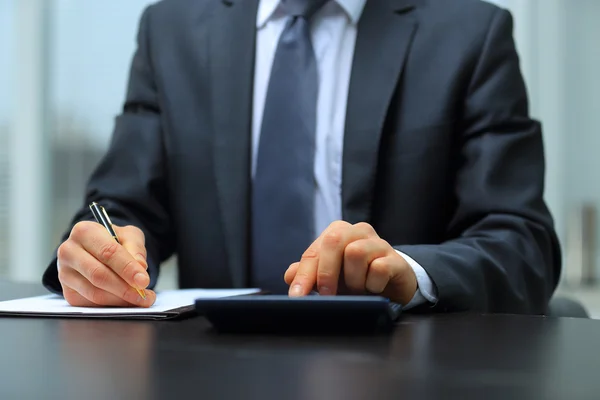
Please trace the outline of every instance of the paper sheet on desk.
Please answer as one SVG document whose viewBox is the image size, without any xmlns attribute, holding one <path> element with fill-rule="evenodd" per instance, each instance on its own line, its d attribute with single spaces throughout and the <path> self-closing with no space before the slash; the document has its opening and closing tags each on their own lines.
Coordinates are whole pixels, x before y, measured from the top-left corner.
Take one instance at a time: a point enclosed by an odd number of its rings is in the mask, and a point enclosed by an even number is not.
<svg viewBox="0 0 600 400">
<path fill-rule="evenodd" d="M 193 311 L 194 301 L 200 298 L 215 298 L 259 293 L 260 289 L 183 289 L 179 290 L 164 291 L 157 294 L 157 299 L 154 305 L 148 308 L 87 308 L 70 306 L 62 297 L 55 295 L 47 295 L 0 302 L 0 315 L 19 316 L 62 317 L 109 318 L 128 319 L 171 319 Z"/>
</svg>

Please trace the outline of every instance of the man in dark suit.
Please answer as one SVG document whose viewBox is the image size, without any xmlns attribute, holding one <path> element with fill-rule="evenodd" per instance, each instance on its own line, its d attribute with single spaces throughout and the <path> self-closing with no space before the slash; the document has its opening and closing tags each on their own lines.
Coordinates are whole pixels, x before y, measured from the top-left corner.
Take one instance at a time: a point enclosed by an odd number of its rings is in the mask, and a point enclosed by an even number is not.
<svg viewBox="0 0 600 400">
<path fill-rule="evenodd" d="M 528 115 L 528 102 L 512 35 L 512 18 L 507 11 L 477 0 L 205 0 L 167 0 L 148 7 L 142 15 L 123 113 L 118 117 L 110 149 L 89 181 L 86 203 L 95 201 L 107 207 L 122 241 L 117 245 L 84 206 L 73 219 L 73 226 L 44 275 L 44 284 L 77 306 L 153 304 L 160 262 L 177 252 L 181 287 L 257 287 L 301 297 L 316 288 L 322 295 L 342 293 L 381 294 L 414 310 L 544 313 L 560 274 L 560 253 L 551 217 L 543 201 L 544 159 L 540 125 Z M 134 289 L 146 289 L 147 298 L 142 300 Z"/>
</svg>

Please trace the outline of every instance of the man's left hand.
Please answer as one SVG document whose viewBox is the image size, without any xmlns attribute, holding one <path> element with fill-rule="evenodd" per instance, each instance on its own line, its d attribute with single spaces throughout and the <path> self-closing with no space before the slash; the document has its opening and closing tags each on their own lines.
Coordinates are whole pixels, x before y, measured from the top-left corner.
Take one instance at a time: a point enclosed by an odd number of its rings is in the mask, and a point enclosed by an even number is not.
<svg viewBox="0 0 600 400">
<path fill-rule="evenodd" d="M 311 245 L 304 253 L 300 261 L 291 265 L 285 273 L 285 282 L 290 286 L 289 295 L 295 297 L 308 295 L 315 286 L 320 295 L 335 295 L 346 290 L 353 294 L 377 294 L 388 298 L 392 301 L 405 305 L 413 298 L 417 289 L 417 281 L 414 271 L 403 257 L 389 244 L 378 236 L 372 226 L 366 223 L 351 224 L 341 221 L 336 221 L 329 226 Z"/>
</svg>

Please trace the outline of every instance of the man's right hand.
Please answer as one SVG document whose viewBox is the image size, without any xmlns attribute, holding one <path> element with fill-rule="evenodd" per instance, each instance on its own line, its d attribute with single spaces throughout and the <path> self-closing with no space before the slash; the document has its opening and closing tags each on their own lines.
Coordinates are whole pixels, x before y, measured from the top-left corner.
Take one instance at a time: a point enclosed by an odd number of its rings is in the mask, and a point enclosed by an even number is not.
<svg viewBox="0 0 600 400">
<path fill-rule="evenodd" d="M 114 227 L 121 244 L 117 243 L 101 224 L 86 221 L 77 223 L 72 230 L 70 236 L 58 249 L 58 276 L 63 289 L 63 294 L 68 303 L 74 306 L 85 307 L 113 306 L 128 307 L 136 306 L 149 307 L 156 301 L 156 294 L 150 290 L 145 290 L 146 300 L 142 299 L 135 289 L 144 289 L 149 285 L 150 280 L 147 270 L 145 239 L 142 230 L 132 226 Z"/>
</svg>

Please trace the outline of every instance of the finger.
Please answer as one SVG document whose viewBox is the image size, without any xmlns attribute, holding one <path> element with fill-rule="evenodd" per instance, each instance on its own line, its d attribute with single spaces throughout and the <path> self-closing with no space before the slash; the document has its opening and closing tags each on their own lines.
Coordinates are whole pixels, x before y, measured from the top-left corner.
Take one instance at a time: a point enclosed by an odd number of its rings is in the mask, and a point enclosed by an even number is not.
<svg viewBox="0 0 600 400">
<path fill-rule="evenodd" d="M 370 238 L 368 239 L 360 239 L 349 244 L 344 251 L 343 271 L 345 285 L 351 292 L 364 293 L 366 288 L 366 279 L 369 266 L 373 260 L 385 256 L 389 248 L 389 244 L 383 240 L 378 238 Z"/>
<path fill-rule="evenodd" d="M 145 236 L 142 230 L 134 226 L 129 225 L 124 227 L 114 227 L 116 232 L 119 237 L 120 242 L 131 255 L 147 270 L 148 266 L 147 261 L 147 251 L 145 245 Z"/>
<path fill-rule="evenodd" d="M 133 304 L 126 301 L 110 293 L 95 287 L 80 274 L 76 271 L 70 268 L 64 268 L 61 272 L 61 284 L 63 288 L 63 294 L 66 300 L 73 306 L 90 307 L 149 307 L 155 303 L 156 299 L 156 293 L 151 290 L 146 290 L 146 299 L 144 300 L 138 296 Z"/>
<path fill-rule="evenodd" d="M 123 299 L 93 285 L 82 275 L 77 271 L 71 268 L 67 268 L 63 266 L 61 269 L 61 275 L 60 280 L 63 286 L 71 289 L 76 292 L 88 301 L 97 307 L 100 306 L 125 307 L 131 307 L 135 305 L 128 302 Z"/>
<path fill-rule="evenodd" d="M 379 238 L 379 237 L 374 228 L 369 224 L 364 222 L 359 222 L 361 223 L 354 224 L 353 226 L 356 230 L 361 232 L 368 238 Z"/>
<path fill-rule="evenodd" d="M 294 262 L 296 263 L 291 264 L 289 268 L 286 271 L 284 275 L 284 280 L 286 284 L 290 285 L 292 282 L 297 272 L 299 266 L 299 262 Z"/>
<path fill-rule="evenodd" d="M 374 237 L 375 233 L 371 226 L 367 224 L 360 224 L 354 225 L 344 222 L 334 223 L 323 233 L 319 253 L 317 276 L 317 286 L 319 294 L 324 295 L 336 295 L 345 249 L 348 244 L 357 240 Z"/>
<path fill-rule="evenodd" d="M 144 301 L 137 291 L 120 277 L 112 270 L 103 264 L 87 252 L 81 247 L 78 252 L 74 252 L 72 256 L 74 258 L 71 262 L 71 267 L 77 271 L 94 286 L 124 300 L 129 303 L 138 305 Z"/>
<path fill-rule="evenodd" d="M 385 257 L 377 258 L 370 263 L 367 274 L 365 287 L 368 292 L 376 294 L 381 294 L 385 289 L 391 278 L 391 266 L 394 261 L 393 257 Z"/>
<path fill-rule="evenodd" d="M 318 264 L 318 256 L 321 237 L 319 237 L 313 242 L 303 254 L 296 268 L 296 272 L 290 285 L 289 296 L 294 297 L 304 296 L 309 294 L 316 283 L 316 276 Z"/>
<path fill-rule="evenodd" d="M 100 306 L 90 301 L 81 295 L 76 291 L 65 285 L 62 285 L 64 299 L 72 306 L 77 307 L 98 307 Z"/>
<path fill-rule="evenodd" d="M 390 267 L 390 281 L 382 295 L 398 302 L 404 305 L 408 304 L 414 296 L 418 288 L 417 278 L 415 273 L 411 266 L 407 263 L 405 259 L 401 257 L 394 257 L 395 259 L 394 263 Z"/>
<path fill-rule="evenodd" d="M 138 289 L 144 289 L 149 285 L 150 281 L 148 274 L 143 266 L 121 245 L 114 240 L 106 230 L 99 223 L 78 223 L 73 229 L 71 233 L 71 238 L 78 243 L 89 253 L 102 263 L 110 268 L 114 271 L 131 286 Z"/>
</svg>

